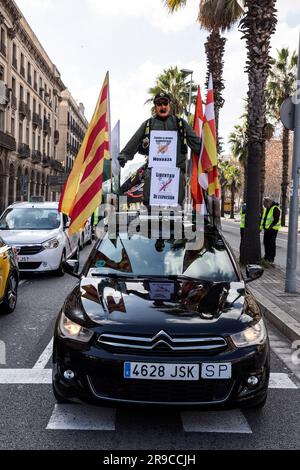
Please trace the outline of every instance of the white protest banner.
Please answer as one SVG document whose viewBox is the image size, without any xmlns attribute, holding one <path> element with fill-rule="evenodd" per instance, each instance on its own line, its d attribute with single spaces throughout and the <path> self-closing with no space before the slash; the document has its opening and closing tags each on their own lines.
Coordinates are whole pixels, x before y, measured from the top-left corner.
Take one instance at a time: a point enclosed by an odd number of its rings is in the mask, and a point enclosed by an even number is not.
<svg viewBox="0 0 300 470">
<path fill-rule="evenodd" d="M 177 131 L 151 131 L 150 134 L 149 162 L 149 167 L 161 167 L 174 168 L 176 167 L 177 149 Z"/>
<path fill-rule="evenodd" d="M 177 206 L 178 202 L 179 180 L 179 168 L 173 168 L 169 170 L 165 168 L 152 168 L 151 173 L 150 201 L 150 206 L 156 206 L 160 205 L 169 206 Z"/>
</svg>

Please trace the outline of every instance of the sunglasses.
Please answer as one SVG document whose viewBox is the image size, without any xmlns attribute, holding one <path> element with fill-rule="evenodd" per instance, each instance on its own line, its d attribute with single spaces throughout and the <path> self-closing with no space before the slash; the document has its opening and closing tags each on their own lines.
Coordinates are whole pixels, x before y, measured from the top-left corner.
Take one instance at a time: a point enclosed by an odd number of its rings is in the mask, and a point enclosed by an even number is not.
<svg viewBox="0 0 300 470">
<path fill-rule="evenodd" d="M 155 103 L 156 106 L 167 106 L 169 103 L 169 101 L 165 99 L 166 100 L 160 100 Z"/>
</svg>

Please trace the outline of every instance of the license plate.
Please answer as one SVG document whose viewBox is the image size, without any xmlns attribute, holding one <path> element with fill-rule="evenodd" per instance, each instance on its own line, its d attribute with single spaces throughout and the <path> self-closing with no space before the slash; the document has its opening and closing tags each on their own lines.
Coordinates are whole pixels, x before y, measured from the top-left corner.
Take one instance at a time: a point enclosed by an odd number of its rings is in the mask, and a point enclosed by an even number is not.
<svg viewBox="0 0 300 470">
<path fill-rule="evenodd" d="M 231 363 L 203 363 L 201 369 L 201 378 L 204 379 L 227 379 L 231 378 L 232 374 L 232 370 Z"/>
<path fill-rule="evenodd" d="M 17 261 L 20 262 L 29 262 L 29 257 L 27 256 L 17 256 Z"/>
<path fill-rule="evenodd" d="M 199 364 L 177 364 L 147 363 L 125 362 L 124 365 L 124 378 L 133 379 L 141 379 L 164 380 L 199 380 Z"/>
</svg>

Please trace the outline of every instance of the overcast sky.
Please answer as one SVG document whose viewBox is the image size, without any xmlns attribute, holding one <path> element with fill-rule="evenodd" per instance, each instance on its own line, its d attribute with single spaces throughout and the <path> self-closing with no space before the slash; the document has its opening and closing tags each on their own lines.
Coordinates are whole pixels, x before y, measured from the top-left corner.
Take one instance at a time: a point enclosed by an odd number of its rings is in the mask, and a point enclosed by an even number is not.
<svg viewBox="0 0 300 470">
<path fill-rule="evenodd" d="M 199 0 L 188 0 L 186 8 L 172 15 L 167 14 L 160 0 L 16 0 L 17 4 L 53 62 L 58 66 L 63 81 L 78 102 L 82 101 L 85 105 L 87 119 L 91 118 L 106 71 L 110 71 L 110 84 L 112 124 L 121 119 L 121 145 L 125 144 L 143 120 L 149 116 L 150 107 L 143 104 L 148 97 L 147 90 L 154 82 L 157 75 L 170 66 L 194 70 L 194 80 L 200 85 L 203 96 L 206 71 L 206 60 L 204 50 L 204 44 L 207 33 L 199 28 L 196 22 Z M 246 55 L 245 43 L 241 38 L 241 34 L 236 28 L 227 35 L 224 76 L 226 87 L 224 91 L 225 104 L 220 115 L 220 133 L 226 145 L 229 134 L 243 112 L 243 100 L 247 91 L 247 76 L 244 72 Z M 300 0 L 277 0 L 278 16 L 277 32 L 272 39 L 273 50 L 286 46 L 297 50 L 300 27 Z"/>
</svg>

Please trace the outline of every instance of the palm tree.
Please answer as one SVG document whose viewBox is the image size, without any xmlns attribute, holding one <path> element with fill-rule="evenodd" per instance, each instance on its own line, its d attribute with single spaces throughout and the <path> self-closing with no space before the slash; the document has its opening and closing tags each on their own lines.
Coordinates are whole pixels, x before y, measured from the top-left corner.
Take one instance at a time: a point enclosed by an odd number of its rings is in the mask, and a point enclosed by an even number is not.
<svg viewBox="0 0 300 470">
<path fill-rule="evenodd" d="M 280 117 L 279 113 L 280 107 L 283 101 L 294 93 L 296 88 L 297 68 L 297 62 L 298 58 L 295 51 L 290 52 L 288 48 L 282 48 L 281 50 L 277 50 L 277 57 L 272 59 L 271 62 L 272 68 L 269 75 L 269 79 L 267 85 L 267 102 L 270 113 L 274 120 L 278 122 L 280 121 Z M 281 223 L 285 227 L 286 215 L 288 177 L 289 155 L 289 130 L 282 126 L 282 171 L 281 194 L 281 204 L 282 208 Z"/>
<path fill-rule="evenodd" d="M 172 99 L 171 107 L 172 105 L 172 112 L 176 115 L 181 116 L 183 115 L 188 116 L 189 95 L 190 83 L 185 81 L 186 74 L 178 70 L 177 66 L 165 70 L 156 78 L 155 85 L 148 90 L 148 93 L 152 96 L 145 103 L 151 103 L 155 95 L 161 92 L 169 93 Z M 192 103 L 196 100 L 197 87 L 192 81 Z"/>
<path fill-rule="evenodd" d="M 229 187 L 231 194 L 231 203 L 230 218 L 234 219 L 234 215 L 235 195 L 236 191 L 240 188 L 241 184 L 241 172 L 240 168 L 236 165 L 232 164 L 230 164 L 226 171 L 227 185 Z"/>
<path fill-rule="evenodd" d="M 247 170 L 247 206 L 245 231 L 241 248 L 241 262 L 245 264 L 258 262 L 261 257 L 261 251 L 259 231 L 260 213 L 260 191 L 261 163 L 263 155 L 263 148 L 266 107 L 266 95 L 265 91 L 271 59 L 269 54 L 271 37 L 275 30 L 277 22 L 275 5 L 277 0 L 244 0 L 246 12 L 240 23 L 240 28 L 246 41 L 247 53 L 246 69 L 248 73 L 249 86 L 248 91 L 248 122 L 247 137 L 248 143 L 247 155 L 248 159 Z"/>
<path fill-rule="evenodd" d="M 238 0 L 199 0 L 199 6 L 198 23 L 210 33 L 205 44 L 205 48 L 208 66 L 207 79 L 212 72 L 214 83 L 215 115 L 217 138 L 218 136 L 218 129 L 219 111 L 225 102 L 221 95 L 224 88 L 223 77 L 223 69 L 224 63 L 223 59 L 226 39 L 222 37 L 220 33 L 230 29 L 242 15 L 243 11 Z M 170 13 L 172 13 L 187 5 L 187 0 L 162 0 Z"/>
</svg>

